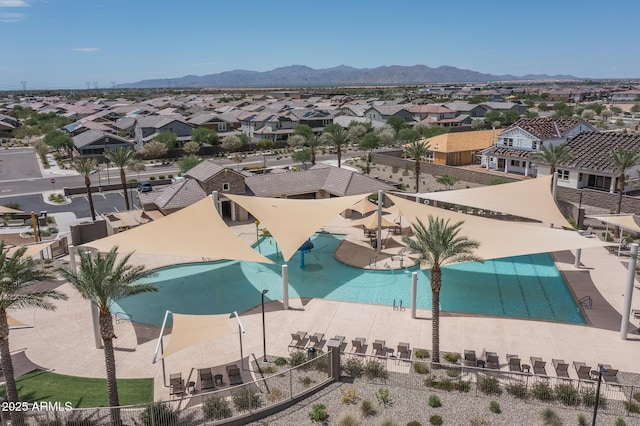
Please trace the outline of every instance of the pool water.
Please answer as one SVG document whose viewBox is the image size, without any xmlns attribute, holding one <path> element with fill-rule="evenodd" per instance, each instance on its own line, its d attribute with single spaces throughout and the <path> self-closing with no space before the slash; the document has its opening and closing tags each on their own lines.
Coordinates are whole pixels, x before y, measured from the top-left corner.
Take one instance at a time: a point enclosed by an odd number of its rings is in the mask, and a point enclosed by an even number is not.
<svg viewBox="0 0 640 426">
<path fill-rule="evenodd" d="M 537 254 L 447 266 L 443 268 L 441 295 L 441 310 L 454 312 L 584 324 L 585 320 L 549 254 Z M 133 322 L 155 325 L 161 325 L 166 310 L 188 314 L 214 314 L 244 311 L 260 304 L 262 289 L 269 289 L 265 301 L 282 299 L 281 266 L 284 262 L 273 238 L 265 238 L 255 247 L 277 264 L 269 265 L 247 262 L 232 261 L 179 265 L 157 269 L 158 275 L 149 281 L 158 286 L 159 291 L 121 299 L 113 309 L 131 314 Z M 412 271 L 418 271 L 417 308 L 431 309 L 431 291 L 427 271 L 421 271 L 416 267 L 399 270 L 372 271 L 347 266 L 337 261 L 333 255 L 343 236 L 319 233 L 312 238 L 315 248 L 305 255 L 305 267 L 300 266 L 300 252 L 296 253 L 289 261 L 289 298 L 319 298 L 370 304 L 410 306 Z"/>
</svg>

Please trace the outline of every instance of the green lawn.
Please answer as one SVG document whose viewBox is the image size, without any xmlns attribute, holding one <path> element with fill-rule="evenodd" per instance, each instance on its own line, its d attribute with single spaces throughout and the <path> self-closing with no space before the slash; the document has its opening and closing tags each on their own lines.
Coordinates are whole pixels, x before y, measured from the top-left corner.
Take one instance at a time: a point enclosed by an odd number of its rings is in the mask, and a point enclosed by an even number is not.
<svg viewBox="0 0 640 426">
<path fill-rule="evenodd" d="M 30 402 L 48 401 L 65 403 L 69 401 L 77 408 L 104 407 L 108 406 L 107 379 L 86 378 L 55 374 L 40 370 L 36 370 L 16 379 L 16 383 L 20 400 Z M 148 403 L 153 401 L 153 379 L 117 379 L 120 405 L 130 405 Z M 5 388 L 3 384 L 0 388 L 0 394 L 5 396 Z"/>
</svg>

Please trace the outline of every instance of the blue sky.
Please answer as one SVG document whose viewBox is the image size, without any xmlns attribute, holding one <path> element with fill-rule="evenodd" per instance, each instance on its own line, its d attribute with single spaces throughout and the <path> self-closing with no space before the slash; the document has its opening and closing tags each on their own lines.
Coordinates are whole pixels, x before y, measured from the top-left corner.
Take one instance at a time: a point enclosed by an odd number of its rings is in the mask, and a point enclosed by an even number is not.
<svg viewBox="0 0 640 426">
<path fill-rule="evenodd" d="M 191 0 L 176 1 L 154 0 L 0 0 L 0 90 L 22 89 L 21 82 L 26 81 L 27 89 L 54 88 L 86 88 L 86 82 L 101 87 L 149 79 L 211 74 L 238 69 L 265 71 L 288 65 L 305 65 L 315 68 L 327 68 L 339 65 L 367 68 L 389 65 L 447 65 L 493 74 L 565 74 L 593 78 L 640 78 L 637 18 L 640 14 L 640 0 L 540 0 L 536 1 L 518 0 L 457 1 L 407 0 L 397 3 L 374 0 L 263 1 Z"/>
</svg>

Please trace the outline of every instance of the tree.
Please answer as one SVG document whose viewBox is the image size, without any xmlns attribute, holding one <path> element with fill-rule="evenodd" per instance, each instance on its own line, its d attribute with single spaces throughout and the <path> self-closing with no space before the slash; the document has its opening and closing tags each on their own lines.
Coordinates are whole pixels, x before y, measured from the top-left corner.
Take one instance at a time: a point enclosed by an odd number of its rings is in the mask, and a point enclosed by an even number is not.
<svg viewBox="0 0 640 426">
<path fill-rule="evenodd" d="M 416 182 L 415 188 L 417 194 L 419 191 L 420 165 L 420 160 L 428 153 L 430 145 L 423 140 L 414 141 L 409 144 L 405 146 L 405 152 L 409 157 L 414 158 L 415 161 L 414 170 Z"/>
<path fill-rule="evenodd" d="M 640 112 L 640 104 L 635 104 L 630 108 L 630 112 L 634 114 Z M 635 118 L 635 115 L 634 116 Z"/>
<path fill-rule="evenodd" d="M 182 159 L 178 161 L 178 165 L 181 172 L 182 173 L 184 173 L 191 169 L 203 161 L 203 159 L 192 154 L 187 156 L 182 157 Z"/>
<path fill-rule="evenodd" d="M 49 145 L 48 145 L 42 140 L 37 140 L 33 145 L 36 152 L 41 158 L 45 158 L 48 153 L 49 153 Z"/>
<path fill-rule="evenodd" d="M 353 121 L 349 126 L 348 130 L 349 136 L 349 140 L 354 144 L 360 144 L 360 142 L 369 132 L 369 128 L 363 124 Z"/>
<path fill-rule="evenodd" d="M 338 163 L 338 167 L 341 168 L 341 161 L 342 147 L 346 145 L 349 140 L 349 135 L 339 124 L 333 123 L 326 126 L 323 130 L 322 137 L 326 143 L 334 146 L 336 150 Z"/>
<path fill-rule="evenodd" d="M 74 168 L 80 175 L 84 177 L 84 182 L 86 189 L 88 199 L 91 212 L 92 219 L 95 223 L 96 218 L 94 206 L 92 197 L 90 176 L 96 169 L 96 163 L 94 159 L 80 159 L 74 163 Z"/>
<path fill-rule="evenodd" d="M 205 144 L 216 146 L 220 143 L 218 134 L 214 130 L 202 127 L 200 127 L 193 130 L 191 134 L 191 140 L 201 146 Z"/>
<path fill-rule="evenodd" d="M 169 130 L 170 131 L 163 131 L 154 137 L 153 139 L 162 143 L 169 149 L 175 148 L 177 145 L 177 136 L 174 132 Z"/>
<path fill-rule="evenodd" d="M 573 113 L 573 108 L 569 106 L 562 102 L 557 102 L 559 103 L 554 104 L 553 108 L 555 112 L 553 116 L 559 118 L 568 118 L 572 117 Z"/>
<path fill-rule="evenodd" d="M 622 147 L 618 147 L 611 150 L 610 154 L 613 165 L 619 174 L 617 184 L 618 198 L 617 202 L 616 213 L 621 213 L 622 198 L 626 184 L 626 172 L 630 169 L 640 164 L 640 150 L 636 149 L 626 149 Z"/>
<path fill-rule="evenodd" d="M 386 124 L 390 125 L 395 131 L 397 133 L 402 129 L 406 127 L 407 126 L 406 121 L 402 118 L 398 116 L 391 116 L 386 120 Z"/>
<path fill-rule="evenodd" d="M 479 242 L 458 235 L 463 222 L 461 221 L 450 225 L 450 219 L 445 219 L 429 215 L 427 228 L 418 218 L 416 223 L 412 223 L 415 238 L 403 237 L 404 241 L 412 252 L 419 254 L 419 260 L 430 267 L 430 281 L 432 292 L 432 361 L 439 364 L 440 343 L 439 334 L 440 300 L 440 292 L 442 284 L 442 276 L 441 267 L 446 264 L 473 261 L 483 261 L 472 253 L 479 247 Z"/>
<path fill-rule="evenodd" d="M 584 119 L 588 121 L 593 119 L 596 115 L 595 111 L 594 111 L 591 109 L 586 109 L 582 112 L 581 117 Z"/>
<path fill-rule="evenodd" d="M 615 115 L 619 115 L 623 113 L 623 111 L 620 107 L 612 106 L 609 108 L 611 112 Z"/>
<path fill-rule="evenodd" d="M 14 372 L 9 343 L 9 327 L 7 317 L 7 308 L 37 308 L 49 310 L 54 310 L 55 306 L 51 302 L 55 300 L 66 300 L 67 296 L 55 290 L 40 290 L 33 288 L 32 283 L 51 279 L 52 275 L 37 265 L 31 257 L 25 257 L 26 247 L 19 248 L 9 256 L 9 250 L 5 245 L 4 241 L 0 240 L 0 357 L 6 389 L 7 402 L 18 405 L 20 402 L 16 385 Z M 20 411 L 11 410 L 11 417 L 13 424 L 19 425 L 24 424 L 23 415 Z"/>
<path fill-rule="evenodd" d="M 237 154 L 233 157 L 233 161 L 237 163 L 237 170 L 239 170 L 239 166 L 242 162 L 243 160 L 243 156 L 239 154 Z"/>
<path fill-rule="evenodd" d="M 396 138 L 396 139 L 402 143 L 410 143 L 416 141 L 420 139 L 420 135 L 416 130 L 409 128 L 403 128 L 397 133 Z"/>
<path fill-rule="evenodd" d="M 485 121 L 491 123 L 495 121 L 498 121 L 503 122 L 504 118 L 500 112 L 495 110 L 490 110 L 492 111 L 487 112 L 485 116 Z"/>
<path fill-rule="evenodd" d="M 306 145 L 310 148 L 310 160 L 313 166 L 316 162 L 316 149 L 320 146 L 321 142 L 320 137 L 314 133 L 311 127 L 307 125 L 299 125 L 294 128 L 294 136 L 300 136 L 304 137 Z"/>
<path fill-rule="evenodd" d="M 541 111 L 547 111 L 549 107 L 548 107 L 547 103 L 543 102 L 539 104 L 538 105 L 538 109 Z"/>
<path fill-rule="evenodd" d="M 140 178 L 139 173 L 146 170 L 146 166 L 144 162 L 138 161 L 134 161 L 136 162 L 131 162 L 128 167 L 130 171 L 138 173 L 137 174 L 137 179 L 139 182 Z"/>
<path fill-rule="evenodd" d="M 274 141 L 272 139 L 265 138 L 261 139 L 260 139 L 257 143 L 258 148 L 263 151 L 271 149 L 274 145 Z"/>
<path fill-rule="evenodd" d="M 184 152 L 188 154 L 195 154 L 199 152 L 201 147 L 202 146 L 198 143 L 194 141 L 188 141 L 183 147 Z"/>
<path fill-rule="evenodd" d="M 555 146 L 550 143 L 547 146 L 542 143 L 539 151 L 530 158 L 534 161 L 541 162 L 550 166 L 550 175 L 555 175 L 558 164 L 568 161 L 573 158 L 573 156 L 568 145 L 565 143 Z"/>
<path fill-rule="evenodd" d="M 92 253 L 86 250 L 78 251 L 80 260 L 77 272 L 65 267 L 60 270 L 61 275 L 78 291 L 83 298 L 97 307 L 98 311 L 100 335 L 103 341 L 109 402 L 110 407 L 120 406 L 116 378 L 116 366 L 114 354 L 113 339 L 115 338 L 111 308 L 112 304 L 123 298 L 149 292 L 157 291 L 157 287 L 148 283 L 139 283 L 140 280 L 147 279 L 154 276 L 154 272 L 140 265 L 134 266 L 128 263 L 133 252 L 119 258 L 116 245 L 107 253 Z M 121 425 L 119 410 L 111 410 L 111 419 L 113 424 Z"/>
<path fill-rule="evenodd" d="M 504 124 L 509 124 L 513 123 L 519 119 L 520 115 L 517 111 L 511 110 L 507 111 L 505 111 L 502 115 L 504 120 Z"/>
<path fill-rule="evenodd" d="M 164 157 L 168 151 L 168 147 L 163 143 L 156 140 L 152 140 L 144 145 L 141 151 L 144 156 L 148 158 L 152 158 L 154 159 Z"/>
<path fill-rule="evenodd" d="M 363 150 L 368 151 L 366 157 L 366 165 L 365 174 L 369 175 L 370 171 L 370 165 L 372 153 L 373 150 L 379 148 L 380 144 L 380 140 L 379 137 L 372 133 L 368 133 L 360 140 L 359 145 L 359 149 Z"/>
<path fill-rule="evenodd" d="M 478 130 L 484 127 L 485 123 L 484 120 L 480 119 L 473 119 L 471 123 L 471 128 L 474 130 Z"/>
<path fill-rule="evenodd" d="M 585 109 L 586 109 L 594 111 L 596 115 L 600 115 L 602 112 L 605 106 L 599 103 L 592 103 L 587 105 L 586 104 Z"/>
<path fill-rule="evenodd" d="M 133 149 L 126 147 L 119 147 L 114 150 L 109 150 L 105 152 L 105 157 L 111 162 L 119 168 L 121 182 L 124 194 L 126 211 L 130 209 L 129 197 L 128 196 L 125 168 L 135 161 L 135 152 Z"/>
<path fill-rule="evenodd" d="M 380 145 L 386 148 L 387 147 L 392 145 L 395 141 L 396 131 L 389 125 L 385 124 L 385 125 L 378 127 L 372 132 L 379 137 L 380 141 Z"/>
<path fill-rule="evenodd" d="M 236 151 L 241 145 L 242 147 L 242 142 L 240 138 L 238 136 L 234 135 L 227 135 L 222 139 L 222 143 L 221 144 L 224 149 L 230 152 Z"/>
<path fill-rule="evenodd" d="M 448 175 L 444 174 L 446 175 L 440 175 L 435 177 L 435 181 L 440 184 L 444 186 L 445 186 L 446 190 L 450 190 L 452 186 L 456 184 L 459 180 L 458 178 Z"/>
<path fill-rule="evenodd" d="M 295 151 L 292 156 L 293 161 L 302 163 L 303 169 L 304 170 L 306 170 L 306 162 L 310 161 L 311 157 L 310 153 L 310 149 L 306 146 L 305 148 Z"/>
<path fill-rule="evenodd" d="M 63 149 L 67 152 L 68 156 L 69 155 L 74 145 L 73 140 L 70 136 L 58 130 L 52 130 L 46 134 L 44 138 L 44 142 L 49 146 L 59 152 Z"/>
<path fill-rule="evenodd" d="M 299 134 L 292 134 L 287 140 L 288 145 L 292 147 L 298 147 L 303 145 L 307 142 L 306 141 L 305 137 Z"/>
<path fill-rule="evenodd" d="M 604 120 L 608 120 L 613 114 L 611 110 L 605 109 L 600 114 L 600 115 Z"/>
</svg>

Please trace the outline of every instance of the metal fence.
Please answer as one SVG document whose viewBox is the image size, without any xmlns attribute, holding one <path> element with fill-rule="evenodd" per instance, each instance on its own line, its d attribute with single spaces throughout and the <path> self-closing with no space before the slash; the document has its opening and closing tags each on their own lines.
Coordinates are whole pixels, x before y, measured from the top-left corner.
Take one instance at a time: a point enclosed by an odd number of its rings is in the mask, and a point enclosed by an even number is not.
<svg viewBox="0 0 640 426">
<path fill-rule="evenodd" d="M 87 426 L 112 424 L 112 412 L 117 411 L 123 425 L 158 426 L 213 424 L 221 424 L 241 418 L 291 400 L 317 387 L 323 386 L 332 380 L 329 373 L 329 353 L 324 353 L 302 364 L 269 374 L 261 370 L 255 371 L 256 375 L 264 377 L 253 382 L 209 392 L 192 394 L 178 399 L 136 406 L 123 406 L 116 409 L 108 408 L 75 409 L 67 411 L 55 410 L 29 411 L 25 420 L 27 425 L 38 425 L 61 426 L 66 425 Z"/>
<path fill-rule="evenodd" d="M 347 368 L 351 359 L 359 359 L 364 368 L 363 375 L 365 379 L 372 383 L 427 391 L 438 390 L 449 392 L 458 392 L 477 397 L 488 396 L 492 398 L 514 398 L 526 402 L 585 410 L 593 409 L 596 398 L 597 381 L 574 379 L 474 367 L 446 363 L 436 364 L 427 360 L 401 359 L 394 357 L 382 357 L 367 355 L 343 354 L 341 363 L 343 371 Z M 602 381 L 600 391 L 598 411 L 613 415 L 640 416 L 640 387 Z M 389 374 L 376 376 L 371 374 L 367 376 L 366 366 L 372 363 L 379 363 Z M 370 368 L 375 374 L 376 368 Z"/>
</svg>

